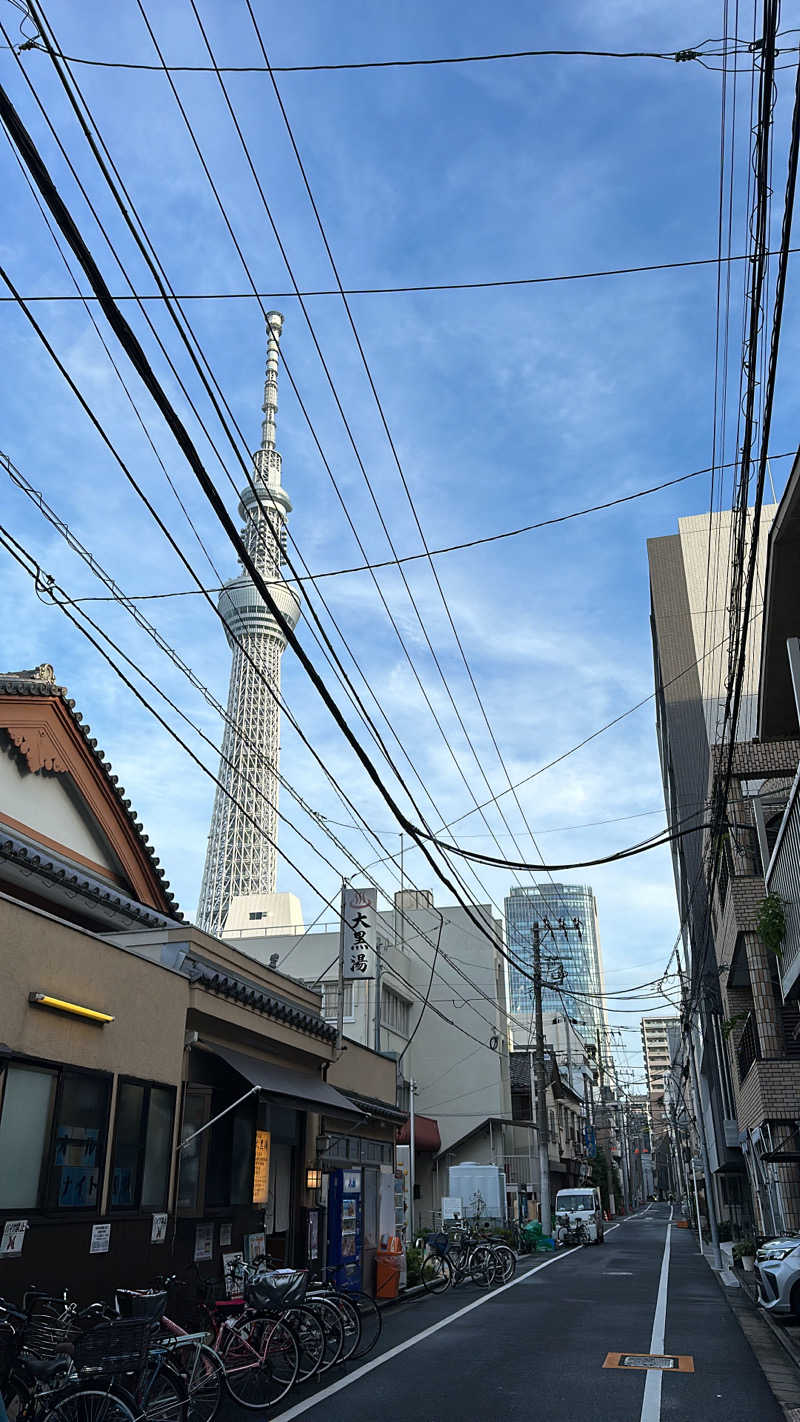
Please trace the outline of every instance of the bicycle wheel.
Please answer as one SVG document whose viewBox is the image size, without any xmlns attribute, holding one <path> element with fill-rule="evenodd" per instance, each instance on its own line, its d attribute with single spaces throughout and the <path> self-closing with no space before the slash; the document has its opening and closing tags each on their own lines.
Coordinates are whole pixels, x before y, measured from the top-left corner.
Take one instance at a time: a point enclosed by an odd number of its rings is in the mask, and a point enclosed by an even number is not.
<svg viewBox="0 0 800 1422">
<path fill-rule="evenodd" d="M 487 1289 L 491 1288 L 497 1280 L 498 1274 L 498 1268 L 491 1245 L 479 1245 L 472 1250 L 469 1260 L 469 1271 L 472 1281 L 476 1286 Z"/>
<path fill-rule="evenodd" d="M 178 1370 L 164 1361 L 162 1356 L 156 1355 L 149 1359 L 136 1387 L 136 1400 L 141 1418 L 149 1422 L 186 1422 L 188 1407 L 188 1394 L 185 1381 Z"/>
<path fill-rule="evenodd" d="M 321 1320 L 313 1310 L 304 1304 L 288 1311 L 284 1316 L 284 1320 L 293 1331 L 297 1340 L 299 1352 L 298 1381 L 304 1381 L 313 1376 L 319 1371 L 325 1354 L 325 1333 Z"/>
<path fill-rule="evenodd" d="M 344 1325 L 343 1316 L 334 1302 L 326 1298 L 306 1295 L 305 1306 L 313 1312 L 322 1324 L 325 1340 L 325 1348 L 319 1371 L 323 1373 L 339 1361 L 344 1345 Z"/>
<path fill-rule="evenodd" d="M 39 1422 L 136 1422 L 138 1410 L 133 1399 L 117 1390 L 112 1393 L 108 1388 L 73 1385 L 69 1390 L 62 1394 L 49 1409 L 44 1405 Z"/>
<path fill-rule="evenodd" d="M 361 1321 L 358 1308 L 349 1295 L 336 1293 L 324 1296 L 337 1307 L 341 1317 L 343 1326 L 343 1345 L 338 1362 L 344 1363 L 352 1357 L 359 1345 L 361 1336 Z"/>
<path fill-rule="evenodd" d="M 224 1366 L 220 1357 L 209 1345 L 195 1341 L 183 1344 L 178 1341 L 171 1354 L 186 1383 L 188 1398 L 188 1422 L 212 1422 L 218 1412 L 222 1397 L 224 1384 Z"/>
<path fill-rule="evenodd" d="M 360 1330 L 359 1343 L 351 1355 L 353 1359 L 361 1358 L 371 1351 L 376 1346 L 382 1331 L 382 1314 L 372 1298 L 368 1295 L 360 1291 L 349 1295 L 359 1312 Z"/>
<path fill-rule="evenodd" d="M 514 1251 L 507 1244 L 494 1245 L 494 1254 L 498 1269 L 498 1282 L 506 1283 L 515 1275 L 517 1260 Z"/>
<path fill-rule="evenodd" d="M 245 1408 L 259 1410 L 273 1405 L 286 1395 L 297 1379 L 299 1366 L 299 1349 L 294 1333 L 282 1320 L 258 1315 L 244 1315 L 227 1327 L 221 1340 L 220 1352 L 225 1370 L 225 1384 L 232 1398 Z"/>
<path fill-rule="evenodd" d="M 435 1254 L 431 1254 L 423 1259 L 420 1272 L 423 1285 L 428 1292 L 435 1293 L 443 1292 L 449 1287 L 453 1279 L 453 1271 L 449 1258 Z"/>
</svg>

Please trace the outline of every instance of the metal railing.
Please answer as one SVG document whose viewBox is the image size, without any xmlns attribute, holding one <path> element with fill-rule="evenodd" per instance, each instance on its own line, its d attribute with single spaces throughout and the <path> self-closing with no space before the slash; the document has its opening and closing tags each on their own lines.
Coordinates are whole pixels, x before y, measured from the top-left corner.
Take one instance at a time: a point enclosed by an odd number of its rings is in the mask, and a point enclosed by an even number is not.
<svg viewBox="0 0 800 1422">
<path fill-rule="evenodd" d="M 751 1011 L 748 1016 L 736 1049 L 740 1082 L 744 1081 L 753 1063 L 761 1058 L 761 1053 L 755 1017 Z"/>
</svg>

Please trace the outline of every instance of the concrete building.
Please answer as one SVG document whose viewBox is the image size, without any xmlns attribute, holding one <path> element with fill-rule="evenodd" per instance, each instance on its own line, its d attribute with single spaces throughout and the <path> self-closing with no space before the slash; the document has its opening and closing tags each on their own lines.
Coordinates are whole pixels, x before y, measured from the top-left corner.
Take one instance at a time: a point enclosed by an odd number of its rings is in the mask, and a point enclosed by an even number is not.
<svg viewBox="0 0 800 1422">
<path fill-rule="evenodd" d="M 565 974 L 563 986 L 558 992 L 545 987 L 543 994 L 543 1008 L 547 1016 L 568 1012 L 585 1038 L 607 1030 L 606 1012 L 600 995 L 605 990 L 596 901 L 591 886 L 562 884 L 548 881 L 529 886 L 512 887 L 504 902 L 509 950 L 529 974 L 532 969 L 532 931 L 535 921 L 541 925 L 543 962 L 552 960 L 563 965 Z M 513 966 L 509 966 L 509 989 L 512 1011 L 519 1016 L 530 1015 L 532 1008 L 532 982 Z M 552 933 L 545 930 L 544 919 L 552 925 Z"/>
<path fill-rule="evenodd" d="M 415 1083 L 415 1111 L 420 1125 L 417 1146 L 417 1226 L 431 1227 L 438 1215 L 441 1197 L 447 1194 L 447 1166 L 469 1161 L 501 1165 L 507 1152 L 506 1131 L 511 1122 L 507 1012 L 501 923 L 486 904 L 477 909 L 486 930 L 482 933 L 461 906 L 436 907 L 430 890 L 409 890 L 395 895 L 391 907 L 378 911 L 376 977 L 344 985 L 345 1058 L 353 1042 L 371 1046 L 392 1061 L 397 1073 L 397 1105 L 407 1110 L 411 1081 Z M 261 958 L 268 952 L 280 969 L 321 992 L 321 1010 L 327 1022 L 336 1022 L 338 1002 L 338 922 L 301 935 L 272 935 L 267 939 L 236 937 L 240 951 Z"/>
<path fill-rule="evenodd" d="M 218 604 L 233 655 L 221 758 L 198 910 L 198 923 L 211 933 L 250 928 L 262 934 L 288 926 L 303 928 L 299 902 L 294 895 L 276 895 L 280 722 L 280 665 L 286 642 L 283 629 L 262 599 L 245 569 L 220 592 Z M 286 536 L 285 523 L 292 506 L 281 482 L 281 456 L 275 446 L 279 341 L 284 318 L 278 312 L 267 313 L 267 359 L 261 446 L 255 454 L 252 480 L 240 493 L 239 513 L 244 522 L 242 537 L 253 565 L 266 583 L 285 621 L 294 629 L 301 612 L 299 594 L 283 580 L 282 569 Z"/>
<path fill-rule="evenodd" d="M 729 552 L 733 514 L 728 511 L 679 519 L 677 534 L 648 540 L 656 701 L 656 724 L 667 818 L 670 829 L 698 830 L 673 841 L 671 849 L 684 949 L 698 1000 L 694 1049 L 699 1077 L 700 1103 L 721 1215 L 743 1215 L 749 1202 L 724 1035 L 725 1013 L 713 942 L 716 926 L 707 900 L 703 829 L 714 769 L 714 749 L 721 733 L 727 671 Z M 757 598 L 748 629 L 744 690 L 736 735 L 743 742 L 755 735 L 762 620 Z M 763 587 L 765 581 L 767 537 L 776 506 L 764 506 L 755 572 Z M 747 557 L 752 516 L 749 512 L 745 536 Z"/>
</svg>

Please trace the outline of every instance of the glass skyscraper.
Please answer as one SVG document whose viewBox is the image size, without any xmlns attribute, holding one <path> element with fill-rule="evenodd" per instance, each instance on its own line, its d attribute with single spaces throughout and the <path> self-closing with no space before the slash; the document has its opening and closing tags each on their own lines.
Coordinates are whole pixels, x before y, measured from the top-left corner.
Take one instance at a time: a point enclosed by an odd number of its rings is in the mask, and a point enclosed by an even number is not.
<svg viewBox="0 0 800 1422">
<path fill-rule="evenodd" d="M 591 886 L 546 882 L 527 887 L 513 887 L 505 900 L 508 951 L 530 973 L 533 967 L 532 930 L 535 920 L 540 923 L 543 978 L 554 982 L 558 963 L 563 964 L 565 975 L 560 993 L 546 987 L 543 991 L 543 1010 L 545 1014 L 568 1015 L 576 1020 L 581 1036 L 594 1039 L 599 1029 L 605 1032 L 607 1021 L 601 997 L 577 997 L 580 993 L 599 994 L 605 991 L 596 902 Z M 510 1009 L 517 1015 L 529 1016 L 533 1010 L 533 983 L 509 964 Z M 545 918 L 553 928 L 552 935 L 543 928 Z M 580 933 L 573 926 L 574 918 L 580 923 Z M 564 921 L 566 932 L 558 926 L 560 918 Z"/>
</svg>

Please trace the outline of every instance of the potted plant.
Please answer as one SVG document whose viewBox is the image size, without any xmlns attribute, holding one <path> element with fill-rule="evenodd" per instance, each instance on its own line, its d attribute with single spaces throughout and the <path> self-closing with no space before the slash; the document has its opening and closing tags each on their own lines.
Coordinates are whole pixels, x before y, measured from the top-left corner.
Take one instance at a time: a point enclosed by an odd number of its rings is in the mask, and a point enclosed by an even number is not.
<svg viewBox="0 0 800 1422">
<path fill-rule="evenodd" d="M 733 1251 L 734 1258 L 740 1263 L 742 1268 L 747 1272 L 752 1272 L 754 1268 L 756 1249 L 755 1241 L 751 1238 L 745 1238 L 734 1244 Z"/>
</svg>

